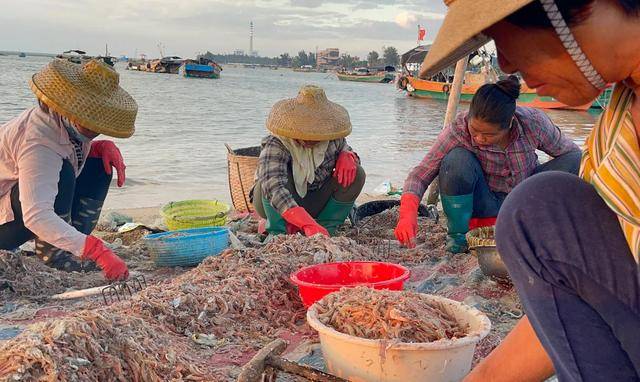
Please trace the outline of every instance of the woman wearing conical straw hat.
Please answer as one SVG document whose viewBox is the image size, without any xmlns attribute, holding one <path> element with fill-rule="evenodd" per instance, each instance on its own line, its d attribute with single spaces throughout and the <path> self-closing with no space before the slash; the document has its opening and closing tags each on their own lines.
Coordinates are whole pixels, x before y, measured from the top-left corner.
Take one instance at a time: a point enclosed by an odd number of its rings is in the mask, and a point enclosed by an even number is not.
<svg viewBox="0 0 640 382">
<path fill-rule="evenodd" d="M 365 173 L 359 163 L 359 158 L 346 143 L 345 137 L 351 133 L 352 128 L 347 110 L 341 106 L 328 100 L 323 90 L 315 86 L 304 86 L 296 98 L 281 100 L 274 105 L 267 120 L 266 125 L 271 134 L 264 138 L 256 176 L 257 180 L 252 193 L 253 202 L 259 215 L 267 219 L 267 231 L 272 235 L 301 232 L 307 236 L 318 234 L 331 235 L 346 219 L 364 185 Z"/>
<path fill-rule="evenodd" d="M 128 275 L 127 265 L 98 239 L 90 234 L 95 227 L 111 181 L 113 167 L 117 172 L 117 184 L 121 187 L 125 181 L 125 165 L 118 148 L 110 140 L 93 140 L 100 134 L 121 138 L 130 137 L 134 132 L 137 104 L 130 95 L 119 86 L 119 77 L 113 68 L 96 60 L 81 65 L 62 60 L 54 60 L 31 78 L 30 85 L 38 100 L 38 106 L 30 109 L 0 127 L 0 249 L 12 250 L 31 239 L 35 239 L 37 256 L 50 266 L 63 270 L 72 271 L 90 270 L 95 262 L 109 280 L 126 279 Z"/>
<path fill-rule="evenodd" d="M 496 235 L 497 246 L 522 301 L 526 315 L 498 347 L 467 377 L 466 381 L 543 381 L 555 372 L 560 381 L 636 381 L 640 379 L 640 270 L 638 263 L 640 256 L 640 38 L 640 2 L 635 0 L 449 0 L 446 18 L 421 68 L 421 77 L 427 77 L 451 65 L 491 39 L 495 41 L 500 67 L 507 73 L 520 72 L 528 86 L 542 96 L 551 96 L 568 105 L 582 105 L 594 100 L 609 84 L 615 83 L 614 91 L 606 109 L 596 122 L 585 144 L 579 176 L 557 172 L 539 173 L 518 185 L 506 199 L 497 218 Z"/>
</svg>

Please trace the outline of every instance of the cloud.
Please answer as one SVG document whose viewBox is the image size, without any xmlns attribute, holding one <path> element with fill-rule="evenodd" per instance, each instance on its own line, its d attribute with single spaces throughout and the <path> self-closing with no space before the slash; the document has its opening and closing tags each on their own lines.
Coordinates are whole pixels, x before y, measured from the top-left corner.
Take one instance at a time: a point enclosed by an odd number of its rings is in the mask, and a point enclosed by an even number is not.
<svg viewBox="0 0 640 382">
<path fill-rule="evenodd" d="M 395 23 L 399 26 L 403 28 L 407 29 L 416 25 L 418 20 L 418 18 L 415 14 L 405 11 L 403 11 L 395 16 Z"/>
<path fill-rule="evenodd" d="M 193 0 L 178 2 L 172 0 L 56 0 L 56 7 L 51 6 L 51 0 L 0 0 L 4 4 L 0 16 L 0 35 L 13 37 L 0 41 L 0 50 L 19 50 L 55 53 L 72 48 L 86 50 L 90 55 L 103 52 L 106 43 L 114 55 L 144 53 L 157 57 L 159 42 L 166 47 L 166 54 L 190 57 L 198 52 L 207 51 L 226 53 L 238 49 L 249 49 L 249 22 L 253 20 L 255 27 L 254 47 L 262 55 L 276 56 L 284 52 L 293 54 L 302 49 L 309 51 L 316 48 L 336 47 L 353 55 L 365 56 L 369 50 L 379 50 L 382 45 L 395 46 L 400 51 L 411 48 L 415 41 L 415 24 L 425 25 L 430 36 L 439 29 L 445 8 L 440 0 Z"/>
</svg>

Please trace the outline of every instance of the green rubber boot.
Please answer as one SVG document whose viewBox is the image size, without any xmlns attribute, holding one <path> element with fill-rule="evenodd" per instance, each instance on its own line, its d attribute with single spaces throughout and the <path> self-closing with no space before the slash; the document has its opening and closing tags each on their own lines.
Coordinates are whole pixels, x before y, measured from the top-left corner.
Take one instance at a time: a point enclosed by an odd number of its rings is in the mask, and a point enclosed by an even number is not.
<svg viewBox="0 0 640 382">
<path fill-rule="evenodd" d="M 353 207 L 355 203 L 353 202 L 340 202 L 331 197 L 323 209 L 317 217 L 316 221 L 325 228 L 326 228 L 330 235 L 333 236 L 338 227 L 344 223 Z"/>
<path fill-rule="evenodd" d="M 458 253 L 466 252 L 468 249 L 466 238 L 466 234 L 469 228 L 469 222 L 472 216 L 473 208 L 473 194 L 459 195 L 453 196 L 441 195 L 441 199 L 444 212 L 447 217 L 448 233 L 446 248 L 447 252 Z"/>
<path fill-rule="evenodd" d="M 286 234 L 286 222 L 266 198 L 262 198 L 263 207 L 267 218 L 266 229 L 269 234 L 273 235 Z"/>
</svg>

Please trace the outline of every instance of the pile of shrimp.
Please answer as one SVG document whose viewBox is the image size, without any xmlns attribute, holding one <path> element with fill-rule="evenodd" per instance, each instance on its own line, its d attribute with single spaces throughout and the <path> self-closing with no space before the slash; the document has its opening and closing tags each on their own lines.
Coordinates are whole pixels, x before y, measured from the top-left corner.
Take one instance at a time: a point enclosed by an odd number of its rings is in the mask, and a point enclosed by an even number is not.
<svg viewBox="0 0 640 382">
<path fill-rule="evenodd" d="M 118 312 L 111 312 L 104 310 L 79 312 L 71 317 L 36 324 L 15 338 L 0 347 L 0 380 L 27 381 L 158 381 L 166 380 L 181 381 L 196 381 L 205 380 L 203 371 L 198 368 L 195 361 L 189 357 L 188 343 L 167 335 L 153 325 L 135 317 L 129 317 Z"/>
<path fill-rule="evenodd" d="M 462 325 L 439 303 L 430 301 L 420 294 L 406 291 L 375 290 L 367 287 L 344 288 L 340 291 L 327 296 L 315 304 L 320 321 L 340 332 L 362 338 L 369 339 L 390 340 L 408 343 L 424 343 L 447 339 L 460 338 L 466 335 L 468 328 Z"/>
</svg>

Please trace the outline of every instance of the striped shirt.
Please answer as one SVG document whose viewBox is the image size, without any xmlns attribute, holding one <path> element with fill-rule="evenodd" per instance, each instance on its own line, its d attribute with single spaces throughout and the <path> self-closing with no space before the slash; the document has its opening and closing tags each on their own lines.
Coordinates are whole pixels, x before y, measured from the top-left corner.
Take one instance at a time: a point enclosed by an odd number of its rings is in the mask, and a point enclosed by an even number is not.
<svg viewBox="0 0 640 382">
<path fill-rule="evenodd" d="M 262 188 L 262 194 L 280 214 L 291 208 L 298 206 L 292 194 L 287 187 L 289 176 L 291 172 L 291 163 L 292 157 L 288 150 L 279 139 L 272 135 L 263 138 L 261 151 L 256 174 L 256 179 L 260 184 Z M 318 191 L 331 177 L 339 154 L 343 151 L 352 151 L 351 147 L 347 146 L 346 139 L 342 138 L 330 141 L 323 162 L 315 171 L 315 178 L 312 184 L 308 185 L 308 192 Z"/>
<path fill-rule="evenodd" d="M 546 114 L 540 110 L 526 107 L 516 107 L 515 122 L 512 128 L 510 142 L 505 149 L 495 146 L 482 146 L 475 143 L 468 130 L 468 112 L 460 113 L 454 122 L 445 128 L 439 135 L 431 148 L 420 164 L 411 171 L 404 184 L 404 192 L 410 192 L 422 198 L 429 185 L 438 174 L 442 160 L 453 149 L 459 147 L 465 148 L 475 154 L 480 163 L 489 187 L 493 192 L 499 192 L 508 193 L 517 185 L 531 175 L 539 163 L 536 150 L 541 150 L 552 157 L 556 157 L 572 151 L 580 151 L 579 147 L 568 138 L 564 136 Z"/>
<path fill-rule="evenodd" d="M 580 175 L 584 180 L 592 184 L 606 203 L 617 215 L 622 229 L 632 254 L 638 263 L 640 255 L 640 148 L 637 134 L 630 110 L 633 99 L 633 91 L 622 84 L 618 84 L 614 90 L 609 105 L 600 117 L 586 142 L 581 166 Z"/>
</svg>

